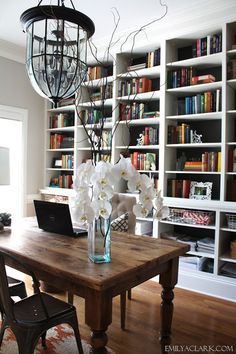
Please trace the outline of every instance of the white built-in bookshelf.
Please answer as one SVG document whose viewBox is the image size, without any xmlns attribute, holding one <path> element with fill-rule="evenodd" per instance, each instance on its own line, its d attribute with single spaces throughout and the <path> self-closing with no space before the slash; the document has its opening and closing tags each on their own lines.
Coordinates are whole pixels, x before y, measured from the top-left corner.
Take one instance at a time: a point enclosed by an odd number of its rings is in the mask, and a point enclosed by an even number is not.
<svg viewBox="0 0 236 354">
<path fill-rule="evenodd" d="M 81 162 L 91 157 L 90 145 L 80 119 L 84 119 L 87 128 L 95 131 L 100 129 L 99 116 L 91 118 L 91 112 L 103 108 L 103 117 L 107 117 L 103 129 L 107 135 L 112 134 L 112 141 L 104 145 L 103 149 L 104 156 L 109 156 L 112 163 L 117 162 L 121 153 L 131 156 L 133 162 L 141 173 L 145 173 L 154 179 L 162 193 L 165 204 L 170 207 L 171 213 L 169 219 L 156 222 L 151 217 L 146 220 L 153 225 L 152 237 L 175 237 L 186 241 L 185 234 L 191 242 L 191 250 L 188 254 L 188 262 L 180 261 L 179 285 L 191 289 L 221 297 L 236 300 L 236 277 L 227 272 L 236 267 L 236 259 L 231 256 L 230 245 L 236 238 L 236 165 L 233 160 L 236 155 L 236 48 L 236 22 L 223 24 L 203 32 L 187 33 L 178 38 L 162 39 L 160 43 L 155 43 L 148 49 L 151 53 L 160 48 L 160 62 L 145 68 L 128 69 L 132 60 L 147 56 L 147 50 L 140 47 L 135 53 L 115 53 L 110 61 L 103 64 L 111 68 L 107 77 L 84 82 L 77 96 L 76 104 L 47 110 L 45 186 L 41 194 L 55 196 L 68 196 L 73 193 L 71 189 L 52 186 L 52 182 L 63 178 L 58 176 L 74 175 L 77 167 Z M 53 126 L 51 116 L 67 116 L 67 126 Z M 52 141 L 55 134 L 67 137 L 65 147 L 53 146 Z M 105 101 L 99 98 L 99 90 L 109 85 L 111 88 Z M 142 145 L 137 145 L 137 140 L 143 132 L 150 134 Z M 127 187 L 124 183 L 116 187 L 120 193 L 127 193 Z M 145 92 L 133 91 L 141 81 Z M 204 81 L 190 83 L 193 77 L 204 77 Z M 210 241 L 205 247 L 200 244 L 202 239 Z M 155 155 L 155 160 L 152 166 L 148 159 Z M 91 102 L 91 91 L 96 100 Z M 64 163 L 60 166 L 62 154 Z M 70 182 L 72 177 L 64 177 Z"/>
</svg>

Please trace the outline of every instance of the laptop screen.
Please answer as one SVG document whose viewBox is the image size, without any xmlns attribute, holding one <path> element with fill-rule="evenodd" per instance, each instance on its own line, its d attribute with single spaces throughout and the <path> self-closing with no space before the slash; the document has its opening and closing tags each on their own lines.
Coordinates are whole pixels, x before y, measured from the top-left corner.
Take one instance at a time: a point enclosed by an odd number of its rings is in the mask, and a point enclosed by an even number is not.
<svg viewBox="0 0 236 354">
<path fill-rule="evenodd" d="M 83 234 L 87 234 L 86 230 L 80 229 L 74 231 L 73 227 L 69 208 L 68 204 L 52 202 L 45 201 L 39 200 L 34 200 L 35 210 L 39 228 L 45 231 L 66 235 L 71 236 L 78 236 Z"/>
</svg>

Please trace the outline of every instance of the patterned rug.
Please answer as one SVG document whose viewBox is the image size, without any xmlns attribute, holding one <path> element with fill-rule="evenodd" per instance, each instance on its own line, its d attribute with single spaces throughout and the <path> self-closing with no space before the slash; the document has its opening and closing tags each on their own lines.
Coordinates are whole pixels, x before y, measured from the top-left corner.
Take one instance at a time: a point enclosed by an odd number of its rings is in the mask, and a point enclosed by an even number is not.
<svg viewBox="0 0 236 354">
<path fill-rule="evenodd" d="M 70 327 L 65 324 L 55 327 L 47 331 L 47 349 L 42 348 L 40 339 L 39 342 L 35 349 L 34 354 L 78 354 L 78 351 L 73 331 Z M 0 354 L 18 354 L 18 347 L 14 335 L 10 329 L 7 329 L 5 333 L 2 345 L 0 350 Z M 84 354 L 88 354 L 91 347 L 86 341 L 82 340 Z M 116 354 L 115 352 L 108 348 L 107 349 L 109 354 Z"/>
</svg>

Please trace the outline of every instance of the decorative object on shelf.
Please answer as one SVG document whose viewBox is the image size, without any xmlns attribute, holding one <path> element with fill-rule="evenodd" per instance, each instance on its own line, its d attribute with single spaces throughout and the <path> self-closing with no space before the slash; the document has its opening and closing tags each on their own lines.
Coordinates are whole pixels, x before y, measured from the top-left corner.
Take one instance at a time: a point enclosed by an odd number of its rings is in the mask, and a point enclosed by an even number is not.
<svg viewBox="0 0 236 354">
<path fill-rule="evenodd" d="M 144 144 L 144 135 L 142 132 L 140 135 L 139 133 L 139 138 L 137 138 L 137 145 L 139 146 L 143 146 Z"/>
<path fill-rule="evenodd" d="M 201 137 L 202 139 L 202 134 L 197 134 L 196 130 L 194 130 L 192 138 L 192 143 L 202 143 Z"/>
<path fill-rule="evenodd" d="M 111 227 L 110 223 L 112 210 L 111 199 L 114 193 L 114 184 L 122 178 L 126 181 L 130 192 L 135 192 L 139 191 L 139 202 L 134 206 L 133 211 L 137 217 L 146 217 L 155 208 L 154 218 L 160 219 L 168 216 L 169 209 L 163 205 L 163 200 L 155 188 L 153 180 L 146 175 L 138 172 L 131 163 L 130 159 L 121 156 L 119 162 L 114 165 L 100 160 L 95 166 L 91 160 L 89 160 L 78 167 L 76 177 L 73 185 L 76 195 L 71 201 L 71 206 L 72 218 L 80 225 L 88 224 L 88 254 L 90 259 L 96 263 L 106 263 L 111 261 L 111 255 L 110 248 L 111 244 L 110 235 Z M 98 242 L 100 245 L 98 248 Z"/>
<path fill-rule="evenodd" d="M 71 2 L 72 8 L 66 7 L 63 0 L 59 0 L 56 6 L 52 4 L 41 6 L 42 0 L 41 0 L 37 6 L 27 10 L 22 14 L 20 19 L 27 36 L 26 65 L 29 78 L 36 92 L 54 102 L 55 107 L 62 98 L 67 98 L 73 95 L 80 85 L 86 76 L 86 43 L 89 37 L 93 35 L 95 28 L 91 19 L 84 14 L 75 10 L 72 0 Z"/>
<path fill-rule="evenodd" d="M 0 213 L 0 230 L 2 229 L 3 231 L 4 226 L 11 226 L 11 214 L 9 213 Z"/>
<path fill-rule="evenodd" d="M 211 182 L 199 182 L 191 181 L 190 188 L 190 193 L 189 197 L 190 199 L 205 200 L 209 200 L 211 199 L 212 187 L 213 183 Z"/>
<path fill-rule="evenodd" d="M 9 148 L 5 147 L 0 147 L 0 172 L 1 170 L 0 177 L 0 185 L 9 185 L 10 183 L 10 159 L 9 157 L 10 153 Z M 10 226 L 11 224 L 11 215 L 7 213 L 0 213 L 0 231 L 2 231 L 4 230 L 4 226 Z"/>
</svg>

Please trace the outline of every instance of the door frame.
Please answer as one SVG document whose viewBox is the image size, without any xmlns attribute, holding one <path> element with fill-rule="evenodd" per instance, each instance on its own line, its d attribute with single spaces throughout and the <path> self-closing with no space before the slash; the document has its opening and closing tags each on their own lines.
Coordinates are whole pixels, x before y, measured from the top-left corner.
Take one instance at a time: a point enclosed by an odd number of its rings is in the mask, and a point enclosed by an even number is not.
<svg viewBox="0 0 236 354">
<path fill-rule="evenodd" d="M 21 207 L 23 216 L 26 216 L 27 210 L 27 192 L 26 194 L 27 188 L 27 153 L 28 119 L 28 111 L 29 110 L 16 107 L 3 105 L 0 105 L 0 118 L 19 121 L 22 122 L 22 160 L 23 166 L 21 176 L 22 183 L 21 200 Z"/>
</svg>

